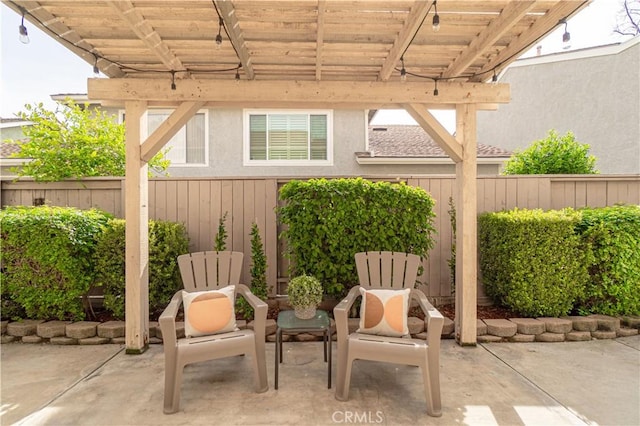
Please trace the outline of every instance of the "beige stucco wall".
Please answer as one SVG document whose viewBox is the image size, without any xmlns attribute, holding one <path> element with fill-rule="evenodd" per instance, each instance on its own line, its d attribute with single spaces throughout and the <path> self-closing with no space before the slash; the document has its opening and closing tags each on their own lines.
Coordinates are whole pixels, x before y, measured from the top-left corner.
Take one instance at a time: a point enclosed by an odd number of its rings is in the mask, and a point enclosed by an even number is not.
<svg viewBox="0 0 640 426">
<path fill-rule="evenodd" d="M 536 140 L 544 138 L 552 128 L 563 134 L 571 130 L 579 142 L 589 144 L 593 155 L 597 156 L 597 167 L 602 174 L 640 173 L 640 36 L 624 44 L 564 53 L 518 61 L 505 72 L 500 81 L 511 85 L 512 102 L 499 107 L 498 111 L 478 112 L 478 139 L 485 143 L 509 150 L 523 149 Z"/>
</svg>

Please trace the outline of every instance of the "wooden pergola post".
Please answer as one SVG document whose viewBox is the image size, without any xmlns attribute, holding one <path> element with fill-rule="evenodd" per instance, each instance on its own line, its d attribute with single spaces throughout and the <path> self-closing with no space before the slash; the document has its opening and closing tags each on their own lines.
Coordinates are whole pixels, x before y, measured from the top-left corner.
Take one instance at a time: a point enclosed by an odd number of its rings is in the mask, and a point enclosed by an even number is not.
<svg viewBox="0 0 640 426">
<path fill-rule="evenodd" d="M 477 319 L 477 147 L 476 124 L 476 106 L 472 104 L 458 104 L 456 110 L 456 139 L 462 146 L 462 161 L 456 163 L 456 181 L 457 185 L 456 210 L 456 266 L 455 319 L 455 331 L 456 339 L 460 345 L 476 345 L 477 337 L 476 325 Z"/>
<path fill-rule="evenodd" d="M 148 347 L 149 336 L 148 257 L 148 167 L 141 157 L 141 142 L 146 139 L 147 129 L 147 101 L 128 101 L 125 103 L 126 147 L 125 186 L 126 251 L 126 260 L 125 277 L 126 285 L 125 300 L 126 332 L 125 337 L 127 353 L 136 354 L 144 352 Z"/>
</svg>

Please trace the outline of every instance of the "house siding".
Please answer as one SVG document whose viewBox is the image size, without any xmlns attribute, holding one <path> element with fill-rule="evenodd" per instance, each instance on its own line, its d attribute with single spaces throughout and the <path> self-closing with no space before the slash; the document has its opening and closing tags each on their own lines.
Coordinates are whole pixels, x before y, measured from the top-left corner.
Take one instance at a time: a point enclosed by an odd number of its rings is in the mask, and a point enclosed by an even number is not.
<svg viewBox="0 0 640 426">
<path fill-rule="evenodd" d="M 597 157 L 596 167 L 602 174 L 613 174 L 640 173 L 640 56 L 640 38 L 636 38 L 622 45 L 596 48 L 590 52 L 572 52 L 522 60 L 509 67 L 500 80 L 511 85 L 512 102 L 499 107 L 498 111 L 479 111 L 478 116 L 478 141 L 512 151 L 530 146 L 533 141 L 545 138 L 551 128 L 562 134 L 572 130 L 577 141 L 591 145 L 590 153 Z"/>
</svg>

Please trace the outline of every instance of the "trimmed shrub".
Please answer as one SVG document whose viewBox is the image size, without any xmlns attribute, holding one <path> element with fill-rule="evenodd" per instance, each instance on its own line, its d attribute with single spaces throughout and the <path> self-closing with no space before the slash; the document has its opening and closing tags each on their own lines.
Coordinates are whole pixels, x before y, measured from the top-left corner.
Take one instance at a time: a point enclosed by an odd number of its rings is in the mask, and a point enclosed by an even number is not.
<svg viewBox="0 0 640 426">
<path fill-rule="evenodd" d="M 268 297 L 268 289 L 266 273 L 267 265 L 267 260 L 259 228 L 257 223 L 253 221 L 250 234 L 251 238 L 251 263 L 250 270 L 251 278 L 250 289 L 253 294 L 265 302 Z M 235 310 L 237 314 L 248 320 L 253 319 L 254 315 L 254 310 L 250 304 L 241 296 L 236 298 Z"/>
<path fill-rule="evenodd" d="M 591 258 L 589 250 L 584 250 L 580 236 L 575 233 L 575 228 L 580 220 L 580 214 L 570 209 L 560 211 L 524 210 L 514 210 L 480 215 L 478 228 L 480 269 L 486 292 L 497 303 L 527 317 L 550 316 L 559 316 L 567 314 L 571 311 L 576 300 L 583 296 L 585 287 L 589 278 L 587 269 Z"/>
<path fill-rule="evenodd" d="M 95 210 L 84 211 L 72 208 L 40 206 L 38 207 L 8 207 L 0 213 L 0 221 L 2 240 L 2 249 L 0 256 L 4 269 L 2 276 L 3 294 L 10 294 L 10 299 L 22 306 L 27 317 L 33 319 L 81 320 L 86 318 L 81 297 L 86 296 L 93 282 L 94 274 L 92 259 L 96 246 L 96 242 L 110 218 L 109 214 Z M 13 311 L 12 315 L 19 315 L 20 309 Z"/>
<path fill-rule="evenodd" d="M 280 220 L 286 227 L 280 236 L 288 240 L 288 250 L 286 254 L 291 261 L 289 276 L 312 275 L 321 280 L 326 294 L 338 296 L 358 282 L 354 258 L 356 252 L 385 250 L 414 253 L 426 259 L 434 243 L 433 211 L 434 201 L 424 189 L 404 185 L 382 182 L 374 183 L 360 178 L 350 179 L 313 179 L 306 181 L 291 181 L 281 188 L 280 199 L 284 201 L 284 206 L 279 209 Z"/>
<path fill-rule="evenodd" d="M 602 208 L 581 210 L 582 218 L 576 229 L 591 248 L 595 258 L 593 265 L 588 269 L 592 280 L 587 284 L 584 298 L 580 301 L 579 308 L 581 312 L 596 313 L 608 315 L 640 315 L 640 206 L 616 206 Z"/>
<path fill-rule="evenodd" d="M 188 237 L 184 225 L 171 222 L 150 220 L 149 225 L 149 311 L 152 318 L 166 307 L 174 293 L 183 287 L 177 263 L 177 257 L 188 252 Z M 121 219 L 114 219 L 109 222 L 109 227 L 100 238 L 94 258 L 96 273 L 95 285 L 103 287 L 105 308 L 113 314 L 115 318 L 125 319 L 125 221 Z"/>
</svg>

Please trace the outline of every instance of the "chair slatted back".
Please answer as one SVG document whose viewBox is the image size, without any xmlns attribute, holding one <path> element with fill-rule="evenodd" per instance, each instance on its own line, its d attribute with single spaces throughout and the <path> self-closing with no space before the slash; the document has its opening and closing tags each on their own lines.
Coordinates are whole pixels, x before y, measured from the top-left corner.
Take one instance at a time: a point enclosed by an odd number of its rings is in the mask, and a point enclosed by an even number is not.
<svg viewBox="0 0 640 426">
<path fill-rule="evenodd" d="M 244 255 L 242 252 L 222 251 L 205 251 L 186 254 L 178 256 L 178 262 L 184 287 L 188 292 L 198 291 L 213 290 L 233 284 L 239 284 Z"/>
<path fill-rule="evenodd" d="M 387 288 L 392 289 L 413 288 L 415 284 L 420 263 L 420 257 L 414 254 L 399 252 L 381 251 L 383 252 L 363 252 L 355 254 L 356 265 L 360 286 L 367 288 Z"/>
</svg>

